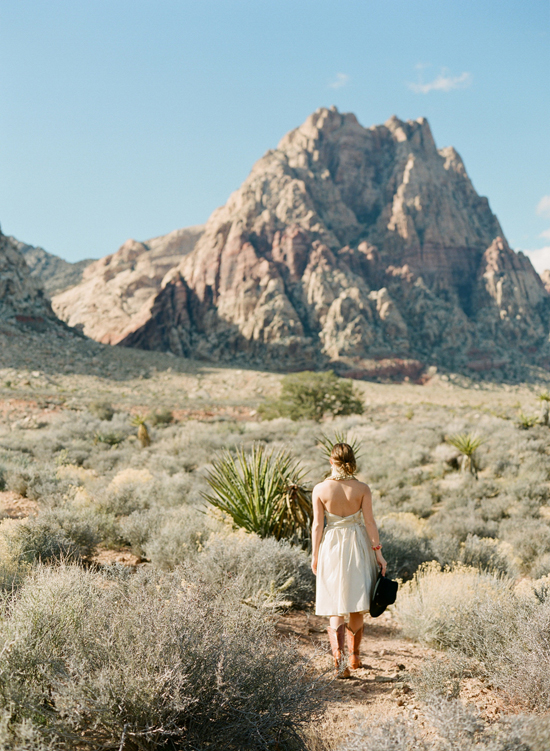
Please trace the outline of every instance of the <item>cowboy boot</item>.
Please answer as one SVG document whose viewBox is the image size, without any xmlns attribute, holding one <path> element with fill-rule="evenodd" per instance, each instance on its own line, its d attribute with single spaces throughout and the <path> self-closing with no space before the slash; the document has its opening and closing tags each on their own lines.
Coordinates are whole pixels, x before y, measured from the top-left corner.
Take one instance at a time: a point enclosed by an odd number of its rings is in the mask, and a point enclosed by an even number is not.
<svg viewBox="0 0 550 751">
<path fill-rule="evenodd" d="M 349 678 L 351 674 L 348 667 L 344 667 L 345 624 L 341 624 L 336 630 L 330 627 L 327 628 L 332 652 L 334 659 L 335 667 L 337 672 L 336 677 L 339 679 Z"/>
<path fill-rule="evenodd" d="M 353 670 L 363 667 L 360 658 L 360 645 L 363 634 L 363 626 L 362 626 L 354 632 L 346 625 L 346 637 L 348 652 L 349 667 Z"/>
</svg>

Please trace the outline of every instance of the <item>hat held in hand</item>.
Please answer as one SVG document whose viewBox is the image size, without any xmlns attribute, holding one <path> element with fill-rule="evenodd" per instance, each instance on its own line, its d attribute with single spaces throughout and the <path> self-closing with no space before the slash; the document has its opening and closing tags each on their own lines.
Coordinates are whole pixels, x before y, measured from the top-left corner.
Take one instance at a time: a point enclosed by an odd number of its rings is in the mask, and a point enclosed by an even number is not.
<svg viewBox="0 0 550 751">
<path fill-rule="evenodd" d="M 398 588 L 398 583 L 382 575 L 380 570 L 371 600 L 370 613 L 371 617 L 378 617 L 384 612 L 387 607 L 395 602 Z"/>
</svg>

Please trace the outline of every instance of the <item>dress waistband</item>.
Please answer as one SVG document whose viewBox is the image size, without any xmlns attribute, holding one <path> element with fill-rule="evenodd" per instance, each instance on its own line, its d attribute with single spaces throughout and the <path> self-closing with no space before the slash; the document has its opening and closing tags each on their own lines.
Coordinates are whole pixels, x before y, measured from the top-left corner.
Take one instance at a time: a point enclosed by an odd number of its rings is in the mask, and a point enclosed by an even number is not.
<svg viewBox="0 0 550 751">
<path fill-rule="evenodd" d="M 336 515 L 327 513 L 326 515 L 327 523 L 327 529 L 335 529 L 348 528 L 358 526 L 364 526 L 362 522 L 362 512 L 360 511 L 355 514 L 345 517 L 340 517 Z"/>
</svg>

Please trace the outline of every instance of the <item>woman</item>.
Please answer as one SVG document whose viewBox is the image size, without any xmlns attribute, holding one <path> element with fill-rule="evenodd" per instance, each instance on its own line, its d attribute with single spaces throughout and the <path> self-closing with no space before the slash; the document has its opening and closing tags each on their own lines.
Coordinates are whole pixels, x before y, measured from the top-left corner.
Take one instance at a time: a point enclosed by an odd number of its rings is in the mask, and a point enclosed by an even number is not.
<svg viewBox="0 0 550 751">
<path fill-rule="evenodd" d="M 381 552 L 378 530 L 373 516 L 371 491 L 368 486 L 355 478 L 356 462 L 352 448 L 347 443 L 338 443 L 333 446 L 330 458 L 332 470 L 331 475 L 313 488 L 312 569 L 317 578 L 316 597 L 316 614 L 330 617 L 328 632 L 338 678 L 350 678 L 350 671 L 361 667 L 359 649 L 363 631 L 363 614 L 369 610 L 371 595 L 377 576 L 377 565 L 385 575 L 386 563 Z M 345 640 L 349 651 L 349 667 L 343 667 Z M 325 516 L 327 524 L 323 532 Z M 347 626 L 344 620 L 350 617 Z"/>
</svg>

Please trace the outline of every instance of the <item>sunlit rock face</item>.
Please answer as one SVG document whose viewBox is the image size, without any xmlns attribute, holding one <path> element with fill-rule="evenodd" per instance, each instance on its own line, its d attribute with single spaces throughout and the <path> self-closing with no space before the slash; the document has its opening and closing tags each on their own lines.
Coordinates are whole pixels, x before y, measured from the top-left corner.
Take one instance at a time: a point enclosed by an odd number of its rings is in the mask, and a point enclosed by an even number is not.
<svg viewBox="0 0 550 751">
<path fill-rule="evenodd" d="M 56 314 L 69 325 L 81 328 L 84 334 L 103 343 L 116 344 L 147 320 L 149 308 L 161 287 L 162 280 L 168 271 L 178 264 L 185 254 L 191 252 L 202 232 L 202 227 L 193 227 L 174 231 L 167 235 L 143 242 L 128 240 L 113 254 L 91 263 L 85 267 L 79 284 L 52 297 L 52 305 Z"/>
<path fill-rule="evenodd" d="M 255 164 L 248 178 L 210 218 L 192 252 L 182 256 L 159 284 L 157 277 L 127 315 L 130 276 L 118 274 L 107 309 L 124 299 L 108 326 L 98 322 L 105 308 L 91 313 L 86 331 L 99 340 L 217 360 L 243 361 L 280 369 L 333 366 L 342 372 L 365 373 L 373 362 L 388 358 L 408 363 L 434 363 L 479 371 L 514 367 L 516 351 L 536 359 L 546 345 L 548 292 L 526 257 L 511 251 L 486 198 L 478 196 L 455 149 L 437 149 L 426 119 L 405 122 L 393 117 L 383 125 L 364 128 L 353 115 L 323 108 L 316 111 Z M 77 307 L 78 287 L 54 300 L 55 310 L 68 322 L 76 320 L 65 302 L 72 291 L 72 311 Z M 100 279 L 114 261 L 101 261 L 85 271 Z"/>
</svg>

